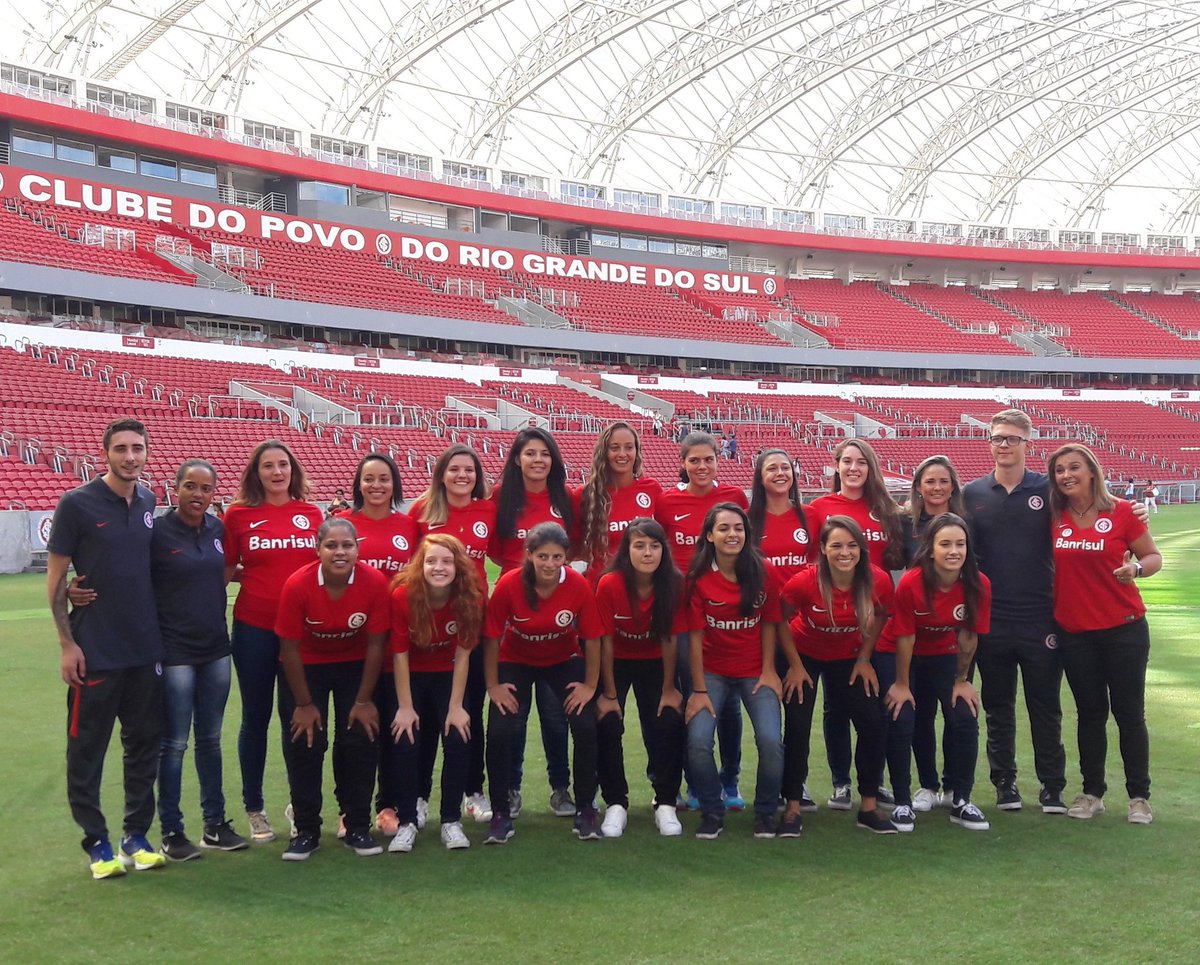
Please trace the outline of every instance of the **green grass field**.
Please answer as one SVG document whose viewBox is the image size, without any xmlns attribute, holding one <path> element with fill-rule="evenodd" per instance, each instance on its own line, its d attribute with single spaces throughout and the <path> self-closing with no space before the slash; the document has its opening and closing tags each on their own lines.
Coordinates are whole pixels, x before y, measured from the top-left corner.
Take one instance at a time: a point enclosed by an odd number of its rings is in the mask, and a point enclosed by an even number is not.
<svg viewBox="0 0 1200 965">
<path fill-rule="evenodd" d="M 64 782 L 64 690 L 41 576 L 0 577 L 4 742 L 0 758 L 0 812 L 5 830 L 0 858 L 0 962 L 270 961 L 519 962 L 781 962 L 785 960 L 915 962 L 1195 962 L 1200 960 L 1200 900 L 1196 898 L 1200 834 L 1197 746 L 1200 724 L 1200 507 L 1168 508 L 1152 522 L 1166 559 L 1166 571 L 1141 585 L 1151 609 L 1153 647 L 1148 692 L 1155 822 L 1151 827 L 1128 826 L 1114 728 L 1110 742 L 1110 813 L 1091 822 L 996 811 L 981 754 L 977 799 L 993 822 L 990 833 L 970 833 L 950 825 L 944 812 L 921 816 L 912 836 L 875 837 L 853 828 L 853 815 L 823 810 L 808 817 L 801 840 L 754 841 L 748 814 L 732 815 L 721 840 L 701 843 L 689 836 L 698 818 L 685 816 L 685 837 L 662 840 L 654 830 L 635 715 L 625 738 L 633 808 L 624 839 L 584 844 L 573 839 L 568 820 L 549 815 L 536 727 L 531 727 L 523 814 L 509 846 L 483 849 L 481 825 L 467 827 L 475 845 L 467 852 L 446 853 L 432 824 L 411 854 L 362 859 L 338 846 L 330 827 L 320 852 L 304 865 L 282 863 L 282 842 L 111 881 L 92 882 L 66 802 Z M 241 831 L 235 739 L 239 715 L 235 687 L 225 725 L 226 796 Z M 120 828 L 120 749 L 115 743 L 109 755 L 103 798 L 111 825 Z M 267 772 L 268 809 L 279 827 L 288 794 L 277 744 Z M 1071 698 L 1063 687 L 1070 796 L 1078 791 Z M 190 758 L 185 764 L 184 810 L 194 837 L 199 832 L 196 784 Z M 1026 799 L 1036 796 L 1026 726 L 1018 742 Z M 814 794 L 823 800 L 829 789 L 819 740 L 814 748 Z M 754 782 L 751 744 L 743 790 Z"/>
</svg>

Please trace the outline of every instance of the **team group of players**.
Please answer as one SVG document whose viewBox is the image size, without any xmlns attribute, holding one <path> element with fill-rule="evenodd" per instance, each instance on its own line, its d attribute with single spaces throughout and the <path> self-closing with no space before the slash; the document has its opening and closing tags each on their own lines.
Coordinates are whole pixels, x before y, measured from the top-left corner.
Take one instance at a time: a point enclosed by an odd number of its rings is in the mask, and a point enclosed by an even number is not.
<svg viewBox="0 0 1200 965">
<path fill-rule="evenodd" d="M 288 860 L 305 860 L 321 844 L 323 765 L 331 733 L 340 839 L 361 856 L 389 851 L 410 852 L 426 821 L 440 745 L 440 839 L 449 850 L 470 847 L 463 819 L 488 823 L 484 844 L 508 842 L 520 811 L 527 718 L 536 699 L 554 813 L 571 817 L 580 840 L 622 836 L 631 802 L 621 745 L 628 694 L 636 699 L 659 833 L 681 835 L 680 809 L 699 811 L 697 838 L 717 838 L 728 810 L 746 807 L 739 790 L 744 706 L 757 750 L 753 832 L 757 838 L 799 837 L 804 813 L 818 808 L 807 788 L 816 685 L 823 680 L 825 745 L 833 788 L 827 807 L 852 810 L 851 763 L 858 788 L 857 826 L 878 833 L 912 832 L 917 814 L 943 807 L 960 827 L 987 831 L 990 822 L 972 800 L 981 708 L 987 719 L 987 756 L 998 809 L 1018 810 L 1015 696 L 1019 670 L 1028 709 L 1041 811 L 1084 819 L 1103 813 L 1108 710 L 1119 725 L 1130 822 L 1151 823 L 1144 697 L 1149 635 L 1136 580 L 1162 567 L 1141 507 L 1111 496 L 1092 451 L 1070 443 L 1050 457 L 1047 476 L 1025 468 L 1030 419 L 1006 409 L 990 425 L 994 472 L 961 488 L 949 458 L 932 455 L 917 468 L 905 509 L 892 500 L 869 442 L 849 438 L 835 448 L 832 492 L 803 507 L 789 454 L 770 448 L 756 458 L 751 494 L 717 481 L 719 446 L 709 433 L 691 432 L 681 443 L 680 482 L 665 486 L 643 474 L 638 432 L 621 421 L 600 432 L 587 484 L 570 491 L 560 450 L 549 432 L 531 427 L 516 434 L 494 489 L 473 449 L 453 444 L 438 457 L 428 488 L 403 513 L 400 472 L 384 453 L 365 456 L 353 478 L 353 506 L 328 518 L 308 499 L 305 471 L 285 444 L 270 439 L 252 453 L 223 522 L 208 512 L 218 480 L 211 464 L 194 458 L 177 469 L 174 510 L 154 518 L 154 496 L 137 484 L 150 450 L 146 428 L 133 419 L 113 422 L 103 438 L 109 472 L 62 497 L 49 540 L 49 591 L 68 689 L 68 797 L 97 879 L 250 845 L 226 818 L 219 736 L 234 667 L 243 705 L 238 752 L 250 841 L 275 840 L 262 793 L 271 716 L 278 712 L 290 794 Z M 117 719 L 124 747 L 126 808 L 121 843 L 113 849 L 98 797 L 104 752 Z M 1064 670 L 1078 707 L 1081 792 L 1068 808 L 1059 694 Z M 183 755 L 193 728 L 204 830 L 197 847 L 186 835 L 179 801 Z M 230 636 L 225 621 L 226 582 L 240 580 Z M 157 785 L 162 848 L 149 845 Z M 502 569 L 489 595 L 485 559 Z M 942 710 L 942 769 L 937 764 L 937 711 Z"/>
</svg>

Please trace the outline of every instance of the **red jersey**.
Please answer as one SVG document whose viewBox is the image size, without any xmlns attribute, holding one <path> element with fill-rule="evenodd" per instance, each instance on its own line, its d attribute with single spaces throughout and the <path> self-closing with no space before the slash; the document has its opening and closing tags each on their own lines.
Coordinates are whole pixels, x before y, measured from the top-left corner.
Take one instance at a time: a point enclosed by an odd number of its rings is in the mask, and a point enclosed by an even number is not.
<svg viewBox="0 0 1200 965">
<path fill-rule="evenodd" d="M 980 574 L 982 588 L 973 626 L 965 625 L 965 593 L 962 581 L 957 581 L 949 590 L 937 590 L 932 601 L 926 601 L 921 569 L 915 568 L 905 572 L 896 587 L 894 606 L 876 647 L 879 652 L 895 652 L 897 639 L 902 636 L 915 635 L 913 655 L 922 656 L 954 653 L 958 652 L 958 631 L 965 628 L 983 635 L 990 630 L 991 585 L 986 576 Z"/>
<path fill-rule="evenodd" d="M 818 498 L 805 508 L 814 542 L 818 542 L 823 525 L 830 516 L 839 515 L 847 516 L 856 521 L 863 531 L 872 565 L 885 569 L 884 556 L 888 546 L 887 533 L 865 499 L 850 499 L 839 493 L 833 493 Z"/>
<path fill-rule="evenodd" d="M 831 598 L 828 607 L 821 594 L 816 566 L 807 566 L 788 580 L 781 592 L 781 600 L 794 611 L 790 624 L 797 652 L 813 658 L 826 661 L 852 659 L 857 657 L 864 641 L 857 620 L 852 591 L 831 587 Z M 877 567 L 872 567 L 874 580 L 874 599 L 876 607 L 888 613 L 894 605 L 894 592 L 889 574 Z"/>
<path fill-rule="evenodd" d="M 474 499 L 468 505 L 461 507 L 449 506 L 446 523 L 431 525 L 422 521 L 424 501 L 419 497 L 410 508 L 410 517 L 416 522 L 421 538 L 431 532 L 443 532 L 458 538 L 465 546 L 469 557 L 475 562 L 482 589 L 486 595 L 488 584 L 486 566 L 488 548 L 495 529 L 496 504 L 488 499 Z"/>
<path fill-rule="evenodd" d="M 360 562 L 356 563 L 341 599 L 333 600 L 326 589 L 319 562 L 314 561 L 292 574 L 285 583 L 280 598 L 279 613 L 274 626 L 275 633 L 282 639 L 298 640 L 303 664 L 317 664 L 361 660 L 366 657 L 367 634 L 388 632 L 390 604 L 387 578 L 376 570 Z"/>
<path fill-rule="evenodd" d="M 415 521 L 403 513 L 395 512 L 381 520 L 373 520 L 359 511 L 343 516 L 356 528 L 359 545 L 359 561 L 380 571 L 390 579 L 406 565 L 412 556 L 420 537 Z"/>
<path fill-rule="evenodd" d="M 779 592 L 775 577 L 768 568 L 764 589 L 752 613 L 744 617 L 740 611 L 741 593 L 740 584 L 730 581 L 715 568 L 699 577 L 692 588 L 689 604 L 688 631 L 703 631 L 703 665 L 706 672 L 734 678 L 756 678 L 761 675 L 763 662 L 762 641 L 762 624 L 778 622 L 782 619 Z"/>
<path fill-rule="evenodd" d="M 1124 554 L 1138 538 L 1147 532 L 1147 527 L 1134 516 L 1129 501 L 1118 499 L 1112 511 L 1100 513 L 1091 527 L 1079 527 L 1065 511 L 1054 527 L 1053 538 L 1054 578 L 1054 617 L 1061 627 L 1071 633 L 1112 628 L 1142 618 L 1146 610 L 1135 583 L 1120 583 L 1111 574 L 1124 563 Z"/>
<path fill-rule="evenodd" d="M 514 570 L 502 575 L 497 583 L 486 614 L 485 637 L 501 639 L 499 660 L 530 666 L 552 666 L 580 654 L 579 639 L 598 639 L 604 632 L 597 613 L 595 599 L 585 577 L 568 567 L 563 566 L 558 587 L 549 599 L 539 599 L 537 609 L 531 608 L 527 600 L 520 570 Z"/>
<path fill-rule="evenodd" d="M 631 607 L 624 579 L 619 573 L 609 572 L 600 577 L 596 592 L 596 604 L 604 634 L 613 637 L 613 658 L 629 660 L 662 659 L 662 640 L 651 635 L 651 623 L 653 596 Z M 685 632 L 687 628 L 686 615 L 682 607 L 676 609 L 671 628 L 672 635 Z"/>
<path fill-rule="evenodd" d="M 589 560 L 588 575 L 594 586 L 605 567 L 614 558 L 624 531 L 632 520 L 641 517 L 654 517 L 657 502 L 662 493 L 662 488 L 658 481 L 647 476 L 636 478 L 629 486 L 608 490 L 612 501 L 608 521 L 608 548 L 604 560 Z M 583 519 L 582 504 L 583 486 L 571 492 L 572 501 L 581 536 L 586 532 L 586 524 Z"/>
<path fill-rule="evenodd" d="M 458 626 L 450 603 L 432 612 L 433 630 L 428 643 L 418 644 L 412 640 L 411 619 L 406 586 L 402 585 L 393 590 L 391 606 L 391 654 L 409 653 L 409 672 L 452 672 L 457 649 L 460 645 L 458 637 Z M 472 640 L 463 645 L 467 649 L 472 649 L 477 641 Z"/>
<path fill-rule="evenodd" d="M 288 578 L 299 568 L 314 561 L 316 550 L 316 534 L 323 520 L 322 512 L 312 503 L 295 500 L 279 506 L 264 503 L 258 506 L 234 504 L 226 511 L 224 552 L 227 566 L 243 565 L 241 585 L 234 607 L 234 618 L 248 625 L 269 630 L 274 627 L 281 590 Z"/>
<path fill-rule="evenodd" d="M 741 487 L 717 483 L 706 496 L 696 496 L 689 492 L 686 484 L 681 482 L 673 488 L 664 489 L 657 501 L 655 516 L 666 532 L 672 556 L 681 572 L 686 573 L 692 559 L 705 517 L 712 506 L 722 502 L 731 502 L 748 510 L 748 501 Z"/>
<path fill-rule="evenodd" d="M 775 515 L 765 512 L 760 549 L 763 555 L 774 568 L 781 586 L 815 559 L 816 542 L 807 528 L 798 518 L 795 512 L 789 507 L 783 514 Z"/>
<path fill-rule="evenodd" d="M 502 538 L 494 528 L 488 556 L 501 567 L 502 574 L 521 566 L 525 559 L 525 542 L 529 531 L 539 523 L 550 521 L 555 522 L 567 529 L 568 538 L 574 543 L 578 540 L 577 524 L 567 528 L 561 516 L 551 505 L 549 489 L 537 493 L 526 492 L 523 508 L 517 517 L 515 535 Z M 500 490 L 498 486 L 491 497 L 497 507 Z"/>
</svg>

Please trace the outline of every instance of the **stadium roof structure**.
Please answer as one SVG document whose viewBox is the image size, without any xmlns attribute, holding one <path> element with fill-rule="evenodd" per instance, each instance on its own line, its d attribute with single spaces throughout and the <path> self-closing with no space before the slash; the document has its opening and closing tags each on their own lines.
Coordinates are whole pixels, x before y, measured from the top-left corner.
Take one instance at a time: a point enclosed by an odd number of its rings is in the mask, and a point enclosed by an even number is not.
<svg viewBox="0 0 1200 965">
<path fill-rule="evenodd" d="M 1200 219 L 1200 3 L 1178 0 L 458 0 L 2 0 L 0 53 L 30 66 L 82 75 L 116 88 L 152 93 L 263 122 L 303 127 L 519 172 L 540 172 L 652 191 L 801 207 L 1000 224 L 1191 232 Z"/>
</svg>

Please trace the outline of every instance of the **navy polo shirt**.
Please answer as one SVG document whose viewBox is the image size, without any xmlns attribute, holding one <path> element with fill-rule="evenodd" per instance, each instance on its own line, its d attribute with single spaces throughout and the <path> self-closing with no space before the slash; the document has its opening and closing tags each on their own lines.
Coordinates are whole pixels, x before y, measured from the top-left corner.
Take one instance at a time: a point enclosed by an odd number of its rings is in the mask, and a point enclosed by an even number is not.
<svg viewBox="0 0 1200 965">
<path fill-rule="evenodd" d="M 974 549 L 980 568 L 992 583 L 992 621 L 1049 622 L 1053 615 L 1053 572 L 1048 475 L 1026 470 L 1024 477 L 1011 493 L 996 481 L 994 472 L 970 483 L 963 490 Z"/>
<path fill-rule="evenodd" d="M 188 665 L 204 663 L 226 656 L 231 652 L 226 620 L 227 597 L 225 584 L 224 525 L 218 518 L 206 513 L 199 528 L 191 527 L 173 510 L 155 519 L 151 548 L 151 571 L 161 635 L 166 654 L 165 663 L 172 665 Z"/>
<path fill-rule="evenodd" d="M 84 652 L 88 673 L 131 668 L 161 661 L 163 653 L 151 581 L 150 552 L 156 501 L 152 492 L 138 485 L 131 503 L 113 491 L 100 476 L 62 496 L 55 512 L 48 546 L 49 552 L 70 558 L 77 574 L 86 577 L 85 585 L 98 593 L 94 603 L 72 610 L 69 620 L 74 639 Z"/>
</svg>

